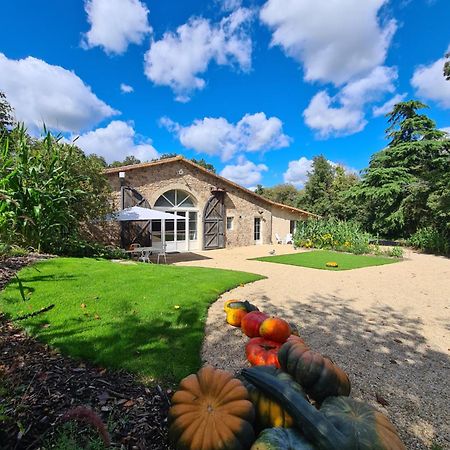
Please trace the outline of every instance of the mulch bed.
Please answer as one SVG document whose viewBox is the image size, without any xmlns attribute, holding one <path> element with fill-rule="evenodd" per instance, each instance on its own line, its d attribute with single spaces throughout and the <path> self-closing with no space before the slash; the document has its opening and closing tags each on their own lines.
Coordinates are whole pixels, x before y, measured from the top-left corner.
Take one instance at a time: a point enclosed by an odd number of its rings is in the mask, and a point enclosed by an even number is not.
<svg viewBox="0 0 450 450">
<path fill-rule="evenodd" d="M 112 447 L 119 448 L 162 450 L 170 448 L 167 442 L 167 412 L 169 407 L 171 391 L 158 385 L 146 386 L 138 382 L 135 377 L 127 373 L 110 371 L 77 361 L 65 356 L 28 336 L 4 318 L 0 317 L 0 449 L 35 449 L 42 448 L 42 444 L 51 440 L 61 431 L 64 414 L 76 406 L 87 406 L 97 412 L 109 429 L 112 441 Z M 0 290 L 18 269 L 38 259 L 37 257 L 26 257 L 0 261 Z"/>
</svg>

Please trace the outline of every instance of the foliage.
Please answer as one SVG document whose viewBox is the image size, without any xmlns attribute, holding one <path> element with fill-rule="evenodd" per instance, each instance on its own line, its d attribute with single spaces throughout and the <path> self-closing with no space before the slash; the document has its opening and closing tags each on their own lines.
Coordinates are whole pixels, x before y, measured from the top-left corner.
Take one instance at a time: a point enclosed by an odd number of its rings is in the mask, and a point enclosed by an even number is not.
<svg viewBox="0 0 450 450">
<path fill-rule="evenodd" d="M 386 251 L 385 255 L 392 257 L 398 258 L 402 258 L 403 256 L 403 248 L 399 246 L 395 246 Z"/>
<path fill-rule="evenodd" d="M 127 257 L 127 255 L 121 248 L 109 247 L 96 242 L 86 240 L 77 236 L 68 236 L 68 237 L 54 244 L 52 249 L 55 254 L 73 257 L 95 257 L 109 259 L 122 259 Z"/>
<path fill-rule="evenodd" d="M 255 193 L 275 202 L 297 207 L 299 202 L 299 196 L 300 192 L 291 184 L 279 184 L 274 186 L 270 188 L 265 188 L 260 185 L 257 186 Z"/>
<path fill-rule="evenodd" d="M 438 230 L 432 227 L 425 227 L 419 229 L 412 235 L 408 241 L 408 244 L 416 248 L 426 252 L 437 253 L 439 254 L 450 255 L 450 233 L 446 233 Z"/>
<path fill-rule="evenodd" d="M 199 159 L 191 158 L 191 161 L 196 164 L 202 167 L 211 172 L 216 173 L 216 170 L 213 164 L 207 162 L 204 158 Z"/>
<path fill-rule="evenodd" d="M 6 129 L 13 126 L 14 122 L 13 110 L 8 102 L 4 93 L 0 90 L 0 134 Z"/>
<path fill-rule="evenodd" d="M 324 250 L 316 250 L 318 251 L 305 252 L 257 258 L 255 259 L 260 261 L 298 266 L 324 270 L 347 270 L 393 263 L 397 261 L 396 259 L 383 257 L 362 255 L 357 255 Z M 336 268 L 325 266 L 328 261 L 334 261 L 338 263 L 338 267 Z"/>
<path fill-rule="evenodd" d="M 294 238 L 294 244 L 299 247 L 326 249 L 330 249 L 358 254 L 366 253 L 370 253 L 370 241 L 373 237 L 368 233 L 364 232 L 359 224 L 355 222 L 347 222 L 332 218 L 327 219 L 317 219 L 298 222 Z"/>
<path fill-rule="evenodd" d="M 106 448 L 104 445 L 102 440 L 95 431 L 89 430 L 83 430 L 84 432 L 80 433 L 80 427 L 73 423 L 67 423 L 61 426 L 54 439 L 49 439 L 44 445 L 44 449 L 61 450 L 102 450 Z"/>
<path fill-rule="evenodd" d="M 200 350 L 203 340 L 208 307 L 224 292 L 243 284 L 261 279 L 261 276 L 237 271 L 147 264 L 143 263 L 123 264 L 110 261 L 84 258 L 53 258 L 20 270 L 19 275 L 25 289 L 32 294 L 29 302 L 23 303 L 16 280 L 12 280 L 0 294 L 1 309 L 8 317 L 16 317 L 27 311 L 30 303 L 35 311 L 47 306 L 50 298 L 56 307 L 43 314 L 21 320 L 19 324 L 42 341 L 60 349 L 66 354 L 92 362 L 104 367 L 126 370 L 150 379 L 175 381 L 197 370 L 201 364 Z M 36 272 L 32 267 L 37 267 L 41 272 Z"/>
<path fill-rule="evenodd" d="M 3 242 L 0 242 L 0 258 L 5 257 L 16 257 L 25 256 L 29 253 L 27 249 L 24 248 L 17 245 L 12 244 Z"/>
<path fill-rule="evenodd" d="M 110 166 L 107 167 L 118 167 L 132 165 L 136 164 L 140 164 L 141 162 L 139 159 L 132 155 L 128 155 L 123 161 L 115 161 L 108 165 Z"/>
<path fill-rule="evenodd" d="M 446 80 L 450 81 L 450 53 L 447 53 L 445 56 L 448 60 L 445 62 L 443 70 L 444 74 L 444 76 L 446 79 Z"/>
<path fill-rule="evenodd" d="M 351 189 L 350 196 L 357 202 L 363 203 L 366 213 L 362 224 L 370 231 L 388 237 L 405 237 L 415 232 L 418 228 L 433 225 L 441 229 L 450 228 L 450 140 L 445 139 L 445 133 L 437 129 L 435 123 L 424 114 L 418 114 L 418 110 L 427 106 L 415 100 L 396 104 L 389 116 L 389 126 L 386 132 L 390 142 L 388 147 L 372 156 L 369 166 L 363 173 L 361 182 Z"/>
<path fill-rule="evenodd" d="M 0 137 L 0 195 L 3 200 L 0 205 L 0 238 L 1 242 L 21 244 L 32 247 L 40 251 L 52 252 L 65 240 L 77 235 L 81 223 L 101 217 L 110 210 L 110 188 L 107 180 L 102 173 L 103 168 L 96 158 L 86 157 L 83 152 L 73 145 L 62 143 L 61 138 L 47 133 L 43 140 L 36 140 L 29 137 L 24 127 L 20 125 L 15 129 Z"/>
</svg>

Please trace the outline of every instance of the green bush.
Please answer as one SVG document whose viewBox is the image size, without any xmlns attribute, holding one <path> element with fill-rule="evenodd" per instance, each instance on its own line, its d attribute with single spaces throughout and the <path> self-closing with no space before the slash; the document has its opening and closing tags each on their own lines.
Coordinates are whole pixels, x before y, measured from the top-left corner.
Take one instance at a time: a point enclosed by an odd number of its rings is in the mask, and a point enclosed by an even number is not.
<svg viewBox="0 0 450 450">
<path fill-rule="evenodd" d="M 55 243 L 52 249 L 55 254 L 63 256 L 78 257 L 96 257 L 108 259 L 125 258 L 127 255 L 122 249 L 113 247 L 108 247 L 98 243 L 71 236 L 70 236 L 60 242 L 61 243 Z"/>
<path fill-rule="evenodd" d="M 371 253 L 370 241 L 373 237 L 368 233 L 364 232 L 357 223 L 343 221 L 332 218 L 326 219 L 318 219 L 298 222 L 296 232 L 294 238 L 294 244 L 298 247 L 325 249 L 348 252 L 356 254 Z"/>
<path fill-rule="evenodd" d="M 398 258 L 402 258 L 403 256 L 403 248 L 399 246 L 396 246 L 391 248 L 385 252 L 386 256 Z"/>
<path fill-rule="evenodd" d="M 5 243 L 1 243 L 0 241 L 0 257 L 11 257 L 26 256 L 29 252 L 28 250 L 21 247 L 17 245 L 12 245 Z"/>
<path fill-rule="evenodd" d="M 416 231 L 409 239 L 408 244 L 415 248 L 419 249 L 426 252 L 448 255 L 450 255 L 450 233 L 445 233 L 436 229 L 432 227 L 425 227 Z"/>
</svg>

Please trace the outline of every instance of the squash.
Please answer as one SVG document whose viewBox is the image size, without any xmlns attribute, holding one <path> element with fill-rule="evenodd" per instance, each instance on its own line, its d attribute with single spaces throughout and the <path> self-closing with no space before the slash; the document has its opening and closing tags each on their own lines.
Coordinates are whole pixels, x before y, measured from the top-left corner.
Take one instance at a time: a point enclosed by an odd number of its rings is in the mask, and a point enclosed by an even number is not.
<svg viewBox="0 0 450 450">
<path fill-rule="evenodd" d="M 309 397 L 319 402 L 323 401 L 326 397 L 340 395 L 347 396 L 350 394 L 351 386 L 348 375 L 328 358 L 317 352 L 312 351 L 302 342 L 292 339 L 281 347 L 278 353 L 278 358 L 281 368 L 292 376 L 303 388 Z"/>
<path fill-rule="evenodd" d="M 250 399 L 254 405 L 256 417 L 255 420 L 255 428 L 259 430 L 272 427 L 278 427 L 289 428 L 293 426 L 293 420 L 289 414 L 275 401 L 271 399 L 252 384 L 244 380 L 244 384 L 248 391 Z M 278 379 L 288 384 L 300 394 L 306 397 L 301 387 L 287 374 L 278 369 L 274 366 L 256 366 L 255 369 L 274 375 Z"/>
<path fill-rule="evenodd" d="M 286 342 L 286 341 L 291 334 L 291 328 L 288 322 L 282 319 L 275 317 L 268 318 L 261 324 L 259 332 L 260 336 L 270 340 L 282 343 Z"/>
<path fill-rule="evenodd" d="M 246 310 L 248 312 L 254 311 L 258 311 L 258 308 L 254 305 L 247 301 L 247 300 L 243 301 L 233 299 L 226 301 L 224 304 L 224 311 L 227 313 L 230 308 L 234 309 L 238 308 Z"/>
<path fill-rule="evenodd" d="M 319 410 L 310 404 L 306 399 L 290 386 L 272 375 L 251 368 L 242 370 L 242 376 L 268 396 L 279 402 L 293 418 L 296 427 L 316 450 L 406 450 L 395 429 L 386 417 L 369 405 L 346 397 L 330 397 L 325 400 Z"/>
<path fill-rule="evenodd" d="M 314 450 L 314 448 L 296 429 L 273 428 L 269 428 L 262 431 L 257 440 L 255 441 L 250 450 Z"/>
<path fill-rule="evenodd" d="M 242 319 L 246 314 L 252 311 L 256 311 L 258 309 L 253 305 L 247 301 L 242 301 L 230 300 L 225 303 L 224 308 L 226 312 L 226 319 L 227 323 L 233 326 L 240 327 Z"/>
<path fill-rule="evenodd" d="M 299 336 L 299 332 L 298 327 L 294 322 L 288 322 L 291 328 L 291 335 Z"/>
<path fill-rule="evenodd" d="M 279 348 L 282 347 L 280 343 L 268 340 L 261 337 L 257 337 L 249 340 L 246 346 L 246 355 L 248 360 L 253 366 L 258 365 L 274 365 L 279 368 L 279 364 L 277 356 Z"/>
<path fill-rule="evenodd" d="M 176 450 L 239 450 L 250 447 L 255 437 L 252 424 L 254 419 L 254 408 L 249 398 L 247 390 L 239 379 L 233 378 L 232 374 L 226 371 L 206 366 L 196 374 L 192 374 L 182 380 L 178 391 L 173 395 L 168 417 L 169 423 L 169 439 Z"/>
<path fill-rule="evenodd" d="M 262 312 L 258 311 L 252 311 L 243 318 L 241 322 L 241 326 L 243 333 L 247 336 L 251 338 L 255 337 L 259 337 L 259 330 L 262 322 L 270 316 Z"/>
</svg>

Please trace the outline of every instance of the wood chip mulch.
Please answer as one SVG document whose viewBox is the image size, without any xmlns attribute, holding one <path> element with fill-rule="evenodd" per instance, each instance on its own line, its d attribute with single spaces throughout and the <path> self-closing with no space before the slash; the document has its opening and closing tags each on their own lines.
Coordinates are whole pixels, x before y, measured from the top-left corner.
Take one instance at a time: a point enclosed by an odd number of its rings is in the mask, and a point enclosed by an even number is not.
<svg viewBox="0 0 450 450">
<path fill-rule="evenodd" d="M 61 430 L 65 414 L 74 407 L 87 406 L 97 412 L 109 429 L 113 448 L 161 450 L 170 448 L 167 442 L 167 413 L 170 402 L 171 390 L 158 385 L 148 386 L 138 382 L 135 377 L 127 373 L 110 371 L 77 361 L 65 356 L 28 336 L 0 315 L 0 448 L 5 450 L 38 449 L 43 448 L 43 444 L 52 440 Z M 33 262 L 25 259 L 21 261 L 9 261 L 8 267 L 1 263 L 0 290 L 6 283 L 5 278 L 10 278 L 19 268 Z M 4 276 L 8 270 L 8 277 Z"/>
</svg>

